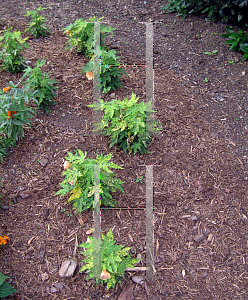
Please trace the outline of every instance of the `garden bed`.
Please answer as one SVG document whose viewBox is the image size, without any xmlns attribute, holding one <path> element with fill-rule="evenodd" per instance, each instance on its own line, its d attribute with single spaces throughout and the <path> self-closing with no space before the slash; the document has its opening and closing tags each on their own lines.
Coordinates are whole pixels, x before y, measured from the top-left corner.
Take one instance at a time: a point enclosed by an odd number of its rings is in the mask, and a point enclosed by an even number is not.
<svg viewBox="0 0 248 300">
<path fill-rule="evenodd" d="M 1 272 L 10 277 L 7 281 L 19 291 L 12 299 L 117 299 L 129 284 L 133 284 L 133 299 L 247 299 L 247 248 L 248 238 L 247 217 L 248 206 L 246 153 L 247 141 L 247 81 L 241 72 L 248 72 L 247 62 L 241 62 L 241 53 L 230 53 L 219 35 L 225 32 L 224 25 L 207 23 L 201 18 L 189 17 L 182 21 L 173 15 L 160 14 L 160 8 L 164 3 L 157 2 L 147 5 L 118 3 L 118 10 L 109 0 L 101 9 L 99 5 L 73 1 L 47 2 L 44 6 L 53 8 L 46 14 L 53 32 L 50 37 L 27 40 L 32 48 L 25 50 L 24 56 L 33 66 L 36 61 L 44 57 L 46 62 L 41 71 L 50 72 L 50 77 L 59 82 L 55 106 L 51 106 L 49 113 L 39 112 L 32 122 L 32 128 L 26 128 L 24 139 L 11 149 L 8 156 L 0 166 L 2 182 L 1 197 L 1 222 L 0 235 L 7 235 L 11 242 L 1 249 Z M 87 61 L 85 57 L 65 49 L 67 40 L 62 29 L 77 18 L 90 19 L 97 11 L 99 16 L 112 21 L 110 26 L 118 28 L 108 41 L 110 48 L 118 49 L 121 63 L 138 65 L 145 63 L 145 26 L 136 21 L 147 21 L 152 18 L 163 23 L 154 25 L 155 70 L 154 81 L 156 118 L 163 124 L 163 129 L 152 141 L 149 147 L 150 154 L 128 155 L 115 146 L 109 149 L 109 140 L 105 137 L 97 138 L 92 133 L 92 109 L 87 106 L 93 102 L 93 82 L 80 72 Z M 101 229 L 105 235 L 112 226 L 114 238 L 118 243 L 130 247 L 133 256 L 140 254 L 142 259 L 138 266 L 145 266 L 145 211 L 141 209 L 146 205 L 146 165 L 154 165 L 154 264 L 156 271 L 152 279 L 140 284 L 132 282 L 132 276 L 145 276 L 145 272 L 126 272 L 122 287 L 118 284 L 110 290 L 85 280 L 87 274 L 78 272 L 83 258 L 76 246 L 87 241 L 87 231 L 93 227 L 93 211 L 89 210 L 75 215 L 71 204 L 67 203 L 68 197 L 53 196 L 60 188 L 59 184 L 62 180 L 63 163 L 68 151 L 72 152 L 77 149 L 86 151 L 89 157 L 95 158 L 97 154 L 113 153 L 112 161 L 123 168 L 114 172 L 124 182 L 125 195 L 118 192 L 114 196 L 121 209 L 101 210 Z M 108 99 L 130 97 L 132 92 L 139 96 L 141 100 L 145 100 L 145 67 L 126 67 L 127 76 L 123 76 L 123 87 L 109 93 Z M 27 24 L 23 15 L 27 4 L 20 2 L 15 6 L 11 0 L 3 4 L 4 15 L 1 30 L 4 26 L 23 31 Z M 58 272 L 62 262 L 71 257 L 75 257 L 79 264 L 72 279 L 60 278 Z M 10 80 L 17 83 L 22 74 L 12 75 L 3 70 L 0 74 L 0 89 L 5 88 Z M 217 49 L 216 56 L 204 56 L 203 52 Z M 28 5 L 28 9 L 36 8 L 41 4 L 36 1 Z M 229 56 L 233 58 L 234 64 L 228 64 Z M 209 79 L 208 83 L 203 81 L 205 77 Z M 137 177 L 144 179 L 137 183 Z"/>
</svg>

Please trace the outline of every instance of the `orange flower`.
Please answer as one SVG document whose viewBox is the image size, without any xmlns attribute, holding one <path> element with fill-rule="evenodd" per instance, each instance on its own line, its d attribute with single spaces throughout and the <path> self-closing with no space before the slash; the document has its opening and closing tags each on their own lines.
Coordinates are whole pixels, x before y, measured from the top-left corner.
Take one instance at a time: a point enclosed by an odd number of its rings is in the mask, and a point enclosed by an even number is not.
<svg viewBox="0 0 248 300">
<path fill-rule="evenodd" d="M 0 237 L 0 246 L 3 245 L 8 244 L 6 243 L 11 241 L 10 240 L 7 236 L 2 237 L 1 235 Z"/>
<path fill-rule="evenodd" d="M 110 273 L 105 270 L 103 270 L 100 276 L 100 279 L 105 280 L 110 279 L 111 276 Z"/>
<path fill-rule="evenodd" d="M 4 88 L 3 91 L 6 92 L 12 88 L 10 87 L 6 87 L 8 88 Z"/>
<path fill-rule="evenodd" d="M 92 72 L 86 72 L 86 75 L 89 80 L 92 80 L 94 76 L 94 73 Z"/>
<path fill-rule="evenodd" d="M 71 164 L 70 162 L 66 161 L 64 163 L 64 169 L 66 169 L 70 168 Z"/>
<path fill-rule="evenodd" d="M 7 111 L 7 119 L 13 118 L 12 115 L 12 114 L 16 114 L 16 111 Z"/>
<path fill-rule="evenodd" d="M 71 32 L 68 30 L 67 29 L 66 34 L 69 34 Z"/>
</svg>

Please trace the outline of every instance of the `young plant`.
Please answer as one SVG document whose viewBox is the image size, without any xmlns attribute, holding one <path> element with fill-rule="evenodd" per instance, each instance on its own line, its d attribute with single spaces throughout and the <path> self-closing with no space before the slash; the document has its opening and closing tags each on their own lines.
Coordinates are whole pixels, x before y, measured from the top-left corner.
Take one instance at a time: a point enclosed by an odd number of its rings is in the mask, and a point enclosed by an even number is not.
<svg viewBox="0 0 248 300">
<path fill-rule="evenodd" d="M 214 50 L 211 52 L 205 52 L 203 53 L 210 56 L 216 54 L 218 51 L 219 50 Z"/>
<path fill-rule="evenodd" d="M 136 183 L 141 182 L 139 183 L 143 183 L 143 176 L 138 177 L 137 175 L 136 182 Z"/>
<path fill-rule="evenodd" d="M 32 98 L 32 94 L 28 90 L 28 86 L 21 89 L 17 88 L 11 81 L 10 86 L 0 91 L 0 134 L 4 134 L 9 139 L 16 141 L 18 141 L 19 137 L 22 139 L 24 136 L 24 130 L 23 125 L 29 125 L 31 128 L 31 118 L 33 118 L 34 111 L 29 107 L 27 105 Z"/>
<path fill-rule="evenodd" d="M 85 20 L 81 19 L 77 19 L 74 23 L 64 28 L 64 34 L 67 34 L 69 37 L 69 41 L 67 42 L 68 46 L 66 49 L 71 49 L 75 48 L 76 52 L 84 54 L 88 58 L 90 58 L 91 52 L 89 51 L 94 49 L 94 22 L 100 22 L 103 17 L 96 19 L 95 16 L 91 19 Z M 104 38 L 110 34 L 108 33 L 112 33 L 115 28 L 110 27 L 106 25 L 101 25 L 100 30 L 100 41 L 101 49 L 107 49 L 104 43 Z"/>
<path fill-rule="evenodd" d="M 96 285 L 100 282 L 103 286 L 104 281 L 108 282 L 107 283 L 107 291 L 111 286 L 113 289 L 118 281 L 121 285 L 121 277 L 124 277 L 124 273 L 126 268 L 130 267 L 134 267 L 134 264 L 138 263 L 140 259 L 132 258 L 128 253 L 131 247 L 126 247 L 125 249 L 123 245 L 115 245 L 115 243 L 111 229 L 110 229 L 105 237 L 102 233 L 102 240 L 98 241 L 90 236 L 89 241 L 77 246 L 85 248 L 87 249 L 82 253 L 86 258 L 82 261 L 86 264 L 78 272 L 86 271 L 88 275 L 88 279 L 94 278 L 96 281 Z M 94 267 L 93 257 L 94 249 L 100 248 L 99 254 L 101 258 L 101 274 L 96 274 Z"/>
<path fill-rule="evenodd" d="M 243 61 L 247 59 L 248 59 L 248 32 L 242 31 L 244 30 L 239 30 L 239 32 L 238 33 L 234 33 L 234 31 L 228 26 L 227 25 L 226 30 L 229 32 L 220 36 L 228 39 L 225 43 L 230 45 L 230 50 L 236 51 L 241 51 L 244 53 L 243 57 Z"/>
<path fill-rule="evenodd" d="M 146 103 L 142 102 L 138 103 L 137 102 L 139 98 L 133 92 L 129 101 L 127 97 L 122 101 L 113 99 L 112 101 L 104 103 L 102 99 L 100 99 L 100 103 L 88 105 L 96 110 L 100 109 L 104 111 L 104 115 L 100 123 L 94 123 L 95 128 L 94 129 L 95 131 L 102 130 L 103 135 L 110 137 L 110 147 L 116 144 L 126 152 L 128 151 L 130 155 L 133 150 L 135 155 L 138 150 L 142 154 L 149 153 L 147 148 L 152 138 L 146 133 Z M 154 120 L 154 130 L 155 132 L 159 130 L 158 125 L 161 124 Z"/>
<path fill-rule="evenodd" d="M 24 16 L 28 17 L 31 16 L 31 20 L 29 24 L 29 27 L 25 29 L 25 32 L 28 31 L 36 38 L 42 36 L 46 36 L 50 34 L 51 33 L 47 27 L 42 24 L 47 20 L 44 17 L 39 15 L 39 11 L 42 11 L 49 8 L 44 8 L 40 7 L 36 10 L 31 11 L 27 11 L 27 12 Z"/>
<path fill-rule="evenodd" d="M 118 191 L 118 189 L 124 193 L 122 186 L 121 186 L 124 182 L 114 177 L 114 173 L 109 168 L 119 169 L 123 169 L 110 161 L 112 154 L 104 155 L 97 155 L 96 159 L 86 158 L 87 152 L 83 153 L 80 149 L 74 156 L 72 153 L 68 152 L 67 160 L 64 165 L 64 169 L 66 169 L 62 174 L 66 176 L 63 182 L 60 184 L 62 188 L 55 195 L 61 194 L 62 196 L 70 192 L 72 194 L 67 202 L 73 202 L 73 207 L 76 208 L 76 213 L 87 209 L 93 207 L 94 193 L 94 166 L 99 165 L 100 167 L 100 179 L 101 177 L 100 188 L 101 204 L 105 206 L 110 206 L 114 207 L 116 203 L 113 199 L 110 193 Z"/>
<path fill-rule="evenodd" d="M 6 276 L 0 272 L 0 298 L 6 297 L 16 292 L 19 292 L 13 288 L 9 283 L 5 282 L 5 279 L 10 278 Z"/>
<path fill-rule="evenodd" d="M 116 56 L 117 51 L 113 50 L 107 51 L 103 50 L 99 50 L 99 55 L 101 58 L 100 78 L 101 82 L 101 92 L 106 93 L 108 93 L 111 89 L 116 90 L 116 88 L 121 87 L 122 87 L 120 76 L 121 78 L 123 74 L 127 74 L 124 70 L 124 66 L 123 68 L 118 64 L 120 64 L 118 60 L 119 58 L 120 57 Z M 89 80 L 91 80 L 92 79 L 94 75 L 93 70 L 94 72 L 93 63 L 93 56 L 90 61 L 82 68 Z M 92 54 L 95 51 L 91 51 Z M 91 76 L 89 78 L 89 75 L 93 75 Z"/>
<path fill-rule="evenodd" d="M 4 35 L 0 37 L 0 46 L 2 49 L 0 52 L 0 59 L 2 59 L 3 60 L 1 68 L 7 71 L 7 72 L 16 73 L 23 71 L 25 67 L 24 60 L 24 56 L 23 58 L 22 52 L 24 52 L 24 48 L 30 48 L 28 44 L 24 42 L 28 39 L 26 38 L 22 39 L 21 34 L 21 32 L 15 31 L 16 32 L 11 32 L 12 27 L 4 31 Z"/>
<path fill-rule="evenodd" d="M 54 79 L 49 79 L 49 73 L 42 73 L 40 69 L 45 63 L 44 59 L 37 61 L 36 66 L 35 68 L 27 67 L 23 76 L 23 78 L 27 77 L 25 83 L 28 83 L 30 88 L 34 91 L 34 98 L 37 105 L 37 108 L 40 108 L 47 112 L 49 111 L 49 104 L 53 105 L 57 104 L 53 102 L 53 98 L 54 98 L 56 94 L 55 92 L 58 87 L 52 86 L 57 83 Z"/>
</svg>

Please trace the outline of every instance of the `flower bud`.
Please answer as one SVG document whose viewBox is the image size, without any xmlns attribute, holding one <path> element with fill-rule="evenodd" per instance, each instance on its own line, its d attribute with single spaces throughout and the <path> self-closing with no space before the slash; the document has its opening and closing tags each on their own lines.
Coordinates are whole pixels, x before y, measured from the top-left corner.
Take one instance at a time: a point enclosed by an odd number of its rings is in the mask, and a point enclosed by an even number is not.
<svg viewBox="0 0 248 300">
<path fill-rule="evenodd" d="M 66 161 L 64 163 L 64 169 L 66 169 L 70 168 L 71 164 L 70 162 Z"/>
</svg>

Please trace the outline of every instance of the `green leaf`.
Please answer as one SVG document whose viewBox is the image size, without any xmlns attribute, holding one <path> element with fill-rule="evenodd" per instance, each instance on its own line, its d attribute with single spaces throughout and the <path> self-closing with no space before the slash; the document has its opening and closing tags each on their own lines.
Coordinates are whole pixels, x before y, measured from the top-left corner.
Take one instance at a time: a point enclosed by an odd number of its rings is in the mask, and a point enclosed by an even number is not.
<svg viewBox="0 0 248 300">
<path fill-rule="evenodd" d="M 6 276 L 0 272 L 0 298 L 6 297 L 14 293 L 14 292 L 18 292 L 18 291 L 14 289 L 11 285 L 6 282 L 5 281 L 6 278 L 10 278 Z"/>
</svg>

